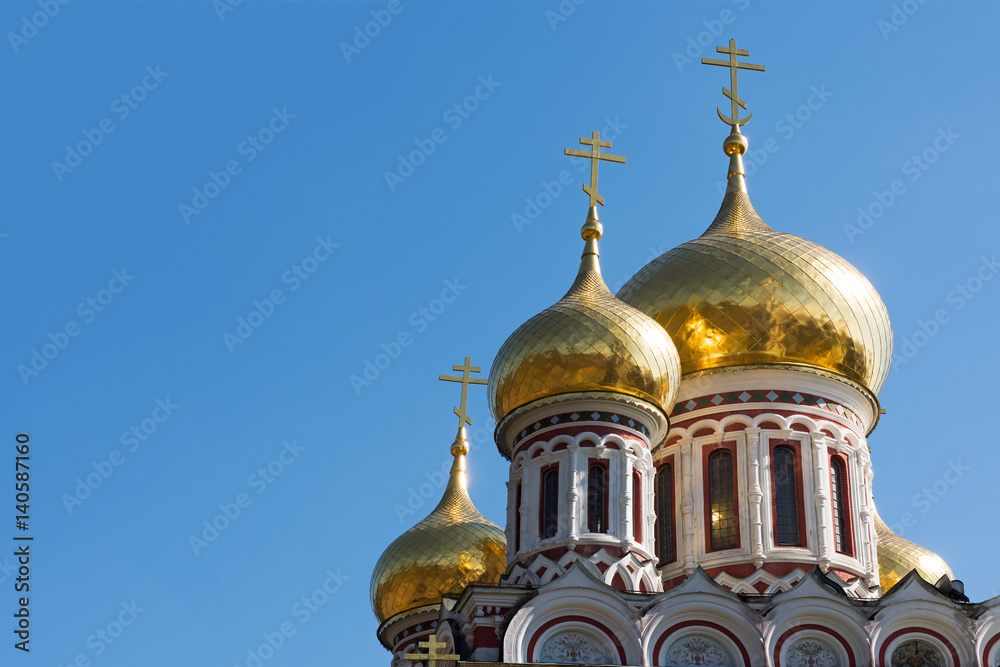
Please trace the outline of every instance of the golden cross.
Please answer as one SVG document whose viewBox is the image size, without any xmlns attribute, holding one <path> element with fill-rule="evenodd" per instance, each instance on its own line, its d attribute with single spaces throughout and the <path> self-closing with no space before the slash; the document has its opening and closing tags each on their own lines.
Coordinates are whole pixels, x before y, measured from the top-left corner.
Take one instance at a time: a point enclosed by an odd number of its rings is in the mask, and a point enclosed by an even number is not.
<svg viewBox="0 0 1000 667">
<path fill-rule="evenodd" d="M 717 108 L 718 115 L 722 121 L 734 127 L 745 125 L 752 117 L 752 110 L 745 119 L 739 119 L 739 108 L 746 110 L 747 104 L 738 96 L 737 77 L 737 69 L 745 69 L 755 71 L 765 71 L 765 67 L 761 65 L 737 62 L 737 56 L 749 56 L 749 51 L 736 49 L 736 43 L 734 39 L 730 39 L 728 48 L 722 47 L 717 47 L 717 52 L 730 55 L 729 60 L 722 60 L 702 58 L 702 64 L 730 67 L 732 91 L 723 87 L 723 94 L 731 100 L 731 117 L 726 116 Z"/>
<path fill-rule="evenodd" d="M 453 371 L 464 371 L 461 377 L 442 375 L 438 376 L 440 380 L 458 382 L 462 383 L 461 403 L 460 407 L 455 407 L 454 412 L 460 419 L 459 428 L 466 424 L 471 425 L 471 420 L 466 413 L 467 401 L 467 392 L 469 384 L 486 385 L 488 380 L 481 378 L 472 378 L 469 373 L 478 373 L 482 371 L 481 367 L 475 367 L 471 366 L 471 357 L 466 357 L 464 366 L 454 365 Z"/>
<path fill-rule="evenodd" d="M 625 163 L 626 158 L 624 157 L 600 153 L 600 148 L 611 148 L 612 142 L 600 139 L 599 131 L 593 131 L 591 139 L 581 138 L 579 144 L 591 146 L 591 151 L 586 151 L 571 149 L 565 149 L 564 154 L 568 156 L 582 157 L 591 159 L 591 185 L 583 184 L 583 191 L 590 195 L 590 206 L 594 207 L 596 203 L 604 205 L 604 198 L 597 193 L 598 173 L 598 160 L 604 160 L 619 163 Z"/>
<path fill-rule="evenodd" d="M 453 654 L 438 654 L 436 649 L 442 649 L 446 647 L 446 643 L 436 641 L 436 634 L 431 634 L 426 642 L 419 642 L 418 647 L 427 649 L 429 653 L 425 654 L 414 653 L 404 654 L 404 659 L 409 660 L 420 660 L 427 659 L 428 667 L 436 667 L 437 661 L 459 660 L 461 656 Z M 468 357 L 465 364 L 468 365 Z M 458 371 L 458 366 L 454 368 Z"/>
</svg>

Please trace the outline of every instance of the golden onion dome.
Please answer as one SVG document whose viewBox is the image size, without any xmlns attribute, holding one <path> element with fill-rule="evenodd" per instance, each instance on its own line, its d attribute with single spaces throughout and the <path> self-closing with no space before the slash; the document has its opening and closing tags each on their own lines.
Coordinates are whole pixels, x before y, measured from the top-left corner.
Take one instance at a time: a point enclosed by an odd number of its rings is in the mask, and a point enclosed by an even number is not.
<svg viewBox="0 0 1000 667">
<path fill-rule="evenodd" d="M 442 596 L 457 596 L 469 585 L 475 583 L 497 583 L 506 566 L 506 538 L 503 530 L 480 514 L 471 501 L 467 489 L 465 457 L 469 449 L 462 428 L 451 450 L 455 459 L 443 497 L 435 509 L 424 519 L 396 539 L 380 557 L 373 572 L 370 589 L 372 607 L 381 624 L 398 613 L 430 605 L 440 605 Z"/>
<path fill-rule="evenodd" d="M 699 237 L 666 252 L 638 272 L 618 293 L 619 298 L 655 319 L 668 333 L 678 349 L 683 375 L 736 366 L 773 365 L 812 367 L 840 375 L 861 384 L 877 396 L 886 379 L 892 356 L 892 329 L 884 302 L 865 276 L 839 255 L 809 240 L 773 230 L 757 215 L 746 192 L 741 157 L 747 146 L 743 136 L 734 132 L 723 146 L 730 157 L 729 185 L 720 210 L 708 229 Z"/>
<path fill-rule="evenodd" d="M 941 557 L 927 549 L 909 541 L 894 533 L 876 513 L 874 517 L 876 533 L 878 539 L 877 554 L 879 566 L 879 580 L 884 594 L 910 572 L 915 569 L 922 578 L 929 583 L 936 584 L 942 575 L 947 575 L 949 579 L 955 579 L 952 571 Z"/>
<path fill-rule="evenodd" d="M 669 414 L 676 396 L 681 366 L 674 345 L 654 320 L 616 298 L 607 287 L 601 275 L 597 242 L 603 231 L 592 206 L 582 234 L 586 243 L 577 277 L 564 297 L 520 326 L 503 344 L 489 374 L 489 392 L 492 412 L 498 423 L 515 409 L 542 398 L 576 392 L 598 391 L 625 394 L 649 401 Z"/>
</svg>

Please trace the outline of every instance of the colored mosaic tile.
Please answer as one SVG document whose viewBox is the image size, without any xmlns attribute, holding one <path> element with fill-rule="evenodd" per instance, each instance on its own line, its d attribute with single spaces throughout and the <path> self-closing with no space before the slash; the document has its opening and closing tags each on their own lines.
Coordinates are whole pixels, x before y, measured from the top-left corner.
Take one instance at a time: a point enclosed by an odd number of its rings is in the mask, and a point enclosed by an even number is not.
<svg viewBox="0 0 1000 667">
<path fill-rule="evenodd" d="M 715 394 L 694 398 L 682 403 L 676 404 L 670 416 L 674 418 L 701 408 L 723 405 L 731 405 L 758 402 L 787 403 L 811 406 L 843 416 L 858 425 L 863 426 L 860 418 L 849 408 L 819 396 L 804 393 L 778 392 L 771 390 L 746 390 L 738 394 L 731 392 L 723 394 Z"/>
<path fill-rule="evenodd" d="M 600 412 L 596 411 L 587 415 L 582 415 L 576 412 L 556 415 L 543 421 L 539 421 L 524 429 L 518 434 L 514 441 L 515 446 L 526 437 L 544 428 L 564 421 L 577 422 L 608 422 L 618 425 L 626 425 L 648 437 L 649 431 L 645 425 L 625 416 L 609 412 Z"/>
</svg>

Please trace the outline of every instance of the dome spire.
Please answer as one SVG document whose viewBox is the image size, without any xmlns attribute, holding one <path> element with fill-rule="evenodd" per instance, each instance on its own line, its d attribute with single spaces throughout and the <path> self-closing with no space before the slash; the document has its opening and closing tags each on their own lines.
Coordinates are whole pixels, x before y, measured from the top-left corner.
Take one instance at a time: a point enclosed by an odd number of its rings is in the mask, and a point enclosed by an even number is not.
<svg viewBox="0 0 1000 667">
<path fill-rule="evenodd" d="M 590 198 L 587 219 L 581 230 L 581 235 L 586 243 L 581 259 L 581 265 L 577 279 L 588 272 L 594 272 L 600 275 L 599 254 L 597 242 L 603 234 L 603 227 L 598 219 L 597 204 L 604 205 L 604 199 L 597 191 L 599 161 L 603 160 L 618 163 L 626 163 L 626 157 L 600 153 L 600 148 L 610 148 L 613 144 L 609 141 L 600 139 L 600 131 L 593 131 L 591 138 L 580 138 L 580 144 L 590 146 L 592 150 L 588 151 L 572 149 L 564 149 L 564 155 L 569 156 L 586 158 L 591 160 L 591 184 L 583 184 L 583 190 Z"/>
<path fill-rule="evenodd" d="M 752 110 L 743 120 L 739 116 L 739 108 L 747 109 L 746 102 L 738 96 L 737 70 L 765 71 L 764 65 L 738 62 L 737 56 L 749 56 L 749 51 L 736 49 L 736 40 L 730 38 L 729 47 L 717 47 L 716 51 L 730 56 L 728 60 L 702 58 L 702 64 L 728 67 L 730 70 L 731 90 L 723 87 L 723 93 L 731 102 L 731 111 L 728 117 L 717 107 L 717 112 L 720 119 L 731 127 L 731 132 L 723 144 L 724 151 L 730 158 L 730 164 L 727 175 L 728 183 L 726 193 L 739 192 L 746 193 L 745 174 L 742 158 L 748 148 L 748 143 L 741 133 L 739 128 L 749 122 L 753 114 Z"/>
</svg>

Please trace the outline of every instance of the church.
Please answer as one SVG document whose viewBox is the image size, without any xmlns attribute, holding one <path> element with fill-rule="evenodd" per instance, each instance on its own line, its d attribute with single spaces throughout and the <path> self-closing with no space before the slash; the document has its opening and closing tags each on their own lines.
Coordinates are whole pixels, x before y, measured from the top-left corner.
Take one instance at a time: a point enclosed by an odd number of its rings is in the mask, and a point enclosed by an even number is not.
<svg viewBox="0 0 1000 667">
<path fill-rule="evenodd" d="M 716 50 L 727 58 L 701 62 L 729 68 L 730 114 L 717 113 L 730 130 L 722 145 L 729 164 L 721 208 L 701 235 L 655 258 L 613 295 L 601 275 L 598 170 L 625 162 L 596 131 L 567 154 L 592 161 L 579 271 L 562 299 L 513 330 L 483 379 L 469 357 L 444 379 L 463 385 L 449 482 L 436 509 L 392 543 L 376 564 L 370 585 L 378 639 L 391 654 L 390 667 L 569 665 L 777 667 L 1000 667 L 1000 597 L 973 604 L 941 557 L 894 534 L 878 515 L 872 492 L 874 466 L 868 442 L 883 413 L 878 398 L 892 361 L 893 333 L 885 304 L 869 281 L 846 260 L 814 242 L 775 230 L 756 212 L 747 191 L 743 158 L 748 148 L 737 81 L 739 70 L 763 71 L 732 41 Z M 484 384 L 496 423 L 495 444 L 509 464 L 506 527 L 495 526 L 475 509 L 466 484 L 466 402 L 470 386 Z"/>
</svg>

